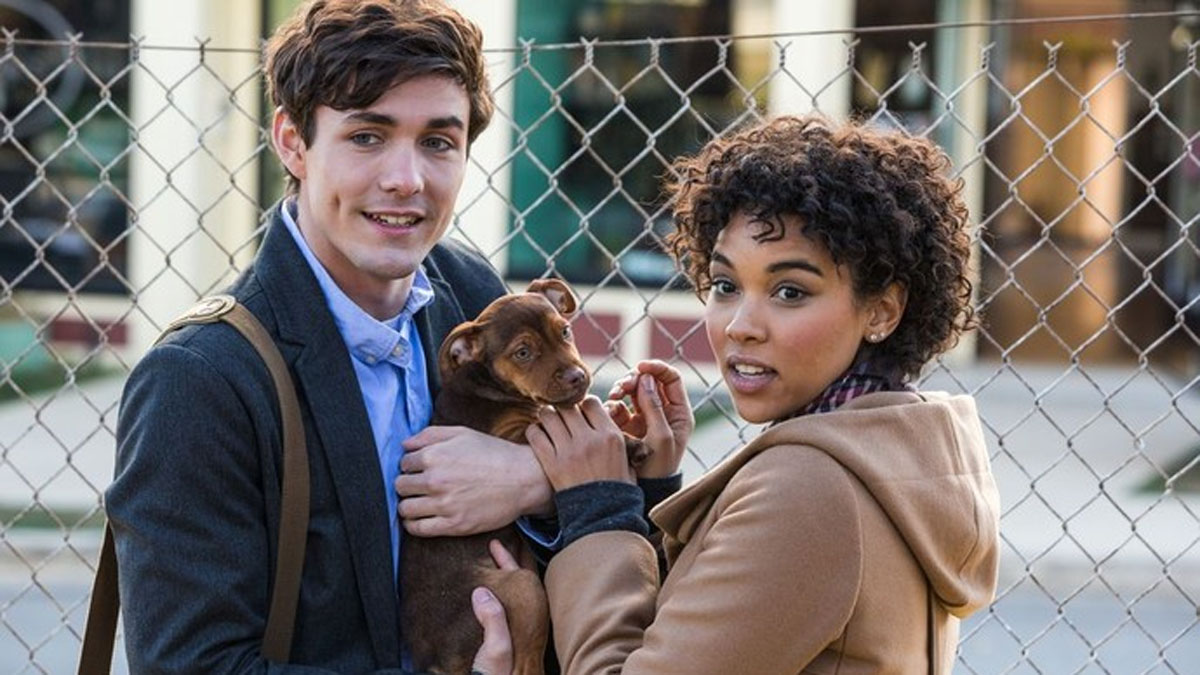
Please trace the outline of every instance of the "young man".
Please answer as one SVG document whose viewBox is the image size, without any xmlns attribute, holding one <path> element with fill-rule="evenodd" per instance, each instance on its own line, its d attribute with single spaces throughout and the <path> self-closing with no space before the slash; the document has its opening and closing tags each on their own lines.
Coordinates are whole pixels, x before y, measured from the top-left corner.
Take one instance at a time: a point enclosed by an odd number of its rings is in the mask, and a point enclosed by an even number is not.
<svg viewBox="0 0 1200 675">
<path fill-rule="evenodd" d="M 396 672 L 401 665 L 396 569 L 403 529 L 419 536 L 483 531 L 550 507 L 550 489 L 530 449 L 461 429 L 425 429 L 437 384 L 436 351 L 446 333 L 506 290 L 484 259 L 442 238 L 449 224 L 471 144 L 493 113 L 477 27 L 437 0 L 314 0 L 280 28 L 269 43 L 266 68 L 275 111 L 271 137 L 290 178 L 288 196 L 275 208 L 257 259 L 229 291 L 264 324 L 288 364 L 299 396 L 310 462 L 310 522 L 290 664 L 267 664 L 260 654 L 276 555 L 282 452 L 276 395 L 264 365 L 247 342 L 224 324 L 193 326 L 175 332 L 147 354 L 128 379 L 119 421 L 116 477 L 105 498 L 116 544 L 127 651 L 132 672 Z M 476 593 L 477 614 L 502 631 L 503 614 L 487 594 Z M 397 481 L 402 454 L 406 475 Z"/>
</svg>

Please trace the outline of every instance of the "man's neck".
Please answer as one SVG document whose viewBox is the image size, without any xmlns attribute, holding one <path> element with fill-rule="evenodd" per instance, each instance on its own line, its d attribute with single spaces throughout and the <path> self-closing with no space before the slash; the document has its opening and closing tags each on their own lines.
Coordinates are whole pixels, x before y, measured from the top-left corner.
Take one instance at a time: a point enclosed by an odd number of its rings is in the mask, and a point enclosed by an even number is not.
<svg viewBox="0 0 1200 675">
<path fill-rule="evenodd" d="M 414 275 L 411 274 L 401 279 L 371 279 L 372 283 L 359 283 L 362 279 L 342 280 L 331 272 L 331 276 L 341 289 L 352 301 L 377 320 L 385 321 L 396 317 L 404 308 L 414 281 Z"/>
<path fill-rule="evenodd" d="M 403 310 L 414 282 L 415 272 L 399 279 L 374 276 L 354 268 L 347 272 L 345 266 L 331 265 L 325 260 L 322 254 L 340 255 L 325 241 L 317 242 L 307 228 L 311 217 L 306 218 L 298 197 L 292 197 L 297 209 L 288 212 L 305 244 L 321 266 L 337 286 L 349 299 L 378 321 L 386 321 L 395 317 Z M 291 206 L 285 202 L 283 208 L 287 209 Z"/>
</svg>

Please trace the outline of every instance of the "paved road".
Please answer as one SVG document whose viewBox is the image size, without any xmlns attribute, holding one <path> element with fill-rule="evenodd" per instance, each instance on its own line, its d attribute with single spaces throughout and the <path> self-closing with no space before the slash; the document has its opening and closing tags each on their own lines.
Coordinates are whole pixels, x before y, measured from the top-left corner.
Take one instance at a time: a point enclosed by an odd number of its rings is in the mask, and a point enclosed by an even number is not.
<svg viewBox="0 0 1200 675">
<path fill-rule="evenodd" d="M 0 557 L 0 620 L 0 674 L 19 673 L 75 674 L 86 612 L 91 570 L 79 557 L 61 548 L 61 537 L 57 547 L 47 537 L 27 536 L 16 539 L 26 551 L 38 551 L 24 560 L 38 569 L 37 576 L 31 576 L 24 562 L 11 555 Z M 118 645 L 113 671 L 114 675 L 126 675 L 128 671 L 123 645 Z M 77 542 L 81 548 L 94 549 L 98 538 L 90 535 Z M 58 555 L 46 555 L 57 549 Z"/>
<path fill-rule="evenodd" d="M 1028 582 L 1006 594 L 988 613 L 973 617 L 964 624 L 959 663 L 955 673 L 1063 674 L 1084 672 L 1129 675 L 1136 673 L 1200 673 L 1200 633 L 1194 604 L 1173 592 L 1160 589 L 1126 608 L 1131 599 L 1119 600 L 1099 585 L 1068 598 L 1069 592 L 1053 597 Z M 1058 602 L 1065 602 L 1062 615 L 1058 614 Z"/>
<path fill-rule="evenodd" d="M 1026 583 L 1006 594 L 990 612 L 973 617 L 964 625 L 961 658 L 955 673 L 1044 673 L 1107 672 L 1119 675 L 1148 672 L 1194 673 L 1200 661 L 1200 629 L 1196 624 L 1196 612 L 1191 603 L 1167 592 L 1155 592 L 1136 603 L 1130 612 L 1107 591 L 1096 588 L 1083 591 L 1066 602 L 1062 616 L 1057 614 L 1057 602 L 1040 589 Z M 28 579 L 0 579 L 0 597 L 16 601 L 4 618 L 28 644 L 22 644 L 13 632 L 0 629 L 0 673 L 74 673 L 79 643 L 74 632 L 81 632 L 84 620 L 83 601 L 89 587 L 77 577 L 57 574 L 41 583 L 48 594 L 28 587 Z M 127 673 L 123 651 L 119 648 L 114 673 Z M 69 608 L 70 631 L 61 626 L 62 607 Z M 1163 652 L 1173 670 L 1167 669 L 1157 653 L 1167 641 L 1173 641 Z M 1105 671 L 1097 668 L 1092 659 L 1093 648 Z"/>
</svg>

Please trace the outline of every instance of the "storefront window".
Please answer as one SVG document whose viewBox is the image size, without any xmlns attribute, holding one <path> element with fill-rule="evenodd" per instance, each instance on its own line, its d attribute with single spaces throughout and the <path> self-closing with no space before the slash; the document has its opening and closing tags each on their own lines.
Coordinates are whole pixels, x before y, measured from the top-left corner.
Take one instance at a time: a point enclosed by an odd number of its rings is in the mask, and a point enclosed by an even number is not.
<svg viewBox="0 0 1200 675">
<path fill-rule="evenodd" d="M 673 267 L 657 240 L 668 230 L 669 215 L 662 211 L 662 181 L 674 156 L 694 151 L 741 112 L 733 103 L 734 50 L 726 54 L 725 72 L 718 69 L 720 47 L 716 39 L 660 45 L 656 54 L 646 38 L 721 35 L 730 33 L 730 0 L 681 0 L 657 2 L 626 0 L 567 0 L 551 3 L 522 0 L 518 3 L 518 35 L 541 45 L 576 42 L 580 35 L 605 41 L 631 39 L 632 45 L 597 45 L 591 55 L 584 49 L 535 50 L 516 80 L 512 227 L 516 232 L 509 249 L 509 276 L 538 277 L 550 266 L 572 282 L 598 282 L 617 269 L 634 284 L 661 285 L 673 277 Z"/>
<path fill-rule="evenodd" d="M 911 132 L 920 133 L 932 123 L 933 91 L 935 55 L 934 32 L 931 28 L 890 32 L 865 32 L 855 36 L 855 67 L 858 75 L 854 80 L 852 92 L 852 106 L 854 114 L 861 117 L 874 117 L 876 124 L 903 127 Z M 909 24 L 927 25 L 936 22 L 935 3 L 918 0 L 893 0 L 887 3 L 867 2 L 860 0 L 856 4 L 856 25 L 861 27 Z M 886 114 L 878 114 L 881 108 L 886 108 Z"/>
<path fill-rule="evenodd" d="M 129 0 L 9 0 L 0 7 L 0 24 L 16 41 L 8 55 L 0 60 L 0 108 L 3 116 L 0 143 L 0 274 L 4 288 L 124 293 L 129 217 L 127 192 L 130 137 L 126 118 L 129 108 L 129 51 L 125 48 L 82 46 L 94 42 L 126 43 L 129 39 Z M 67 42 L 67 36 L 82 33 L 81 44 L 74 49 Z"/>
</svg>

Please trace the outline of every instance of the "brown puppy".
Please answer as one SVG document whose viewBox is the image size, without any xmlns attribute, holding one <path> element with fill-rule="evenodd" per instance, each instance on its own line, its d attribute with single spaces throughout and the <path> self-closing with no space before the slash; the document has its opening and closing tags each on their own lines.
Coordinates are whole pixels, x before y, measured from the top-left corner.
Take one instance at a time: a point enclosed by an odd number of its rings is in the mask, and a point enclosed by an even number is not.
<svg viewBox="0 0 1200 675">
<path fill-rule="evenodd" d="M 534 280 L 526 293 L 504 296 L 485 308 L 477 320 L 460 325 L 446 338 L 438 354 L 442 388 L 435 401 L 433 423 L 465 426 L 523 444 L 525 428 L 534 421 L 541 405 L 574 405 L 584 399 L 592 379 L 571 338 L 569 320 L 578 303 L 566 284 L 556 279 Z M 515 674 L 540 675 L 548 632 L 548 609 L 544 589 L 536 574 L 533 556 L 513 525 L 500 530 L 464 537 L 406 537 L 402 546 L 402 623 L 405 642 L 417 671 L 449 675 L 467 674 L 482 640 L 482 630 L 473 613 L 470 598 L 473 587 L 488 586 L 505 608 L 513 643 Z M 512 571 L 498 570 L 488 551 L 489 539 L 498 539 L 511 551 L 515 551 L 523 569 Z"/>
</svg>

